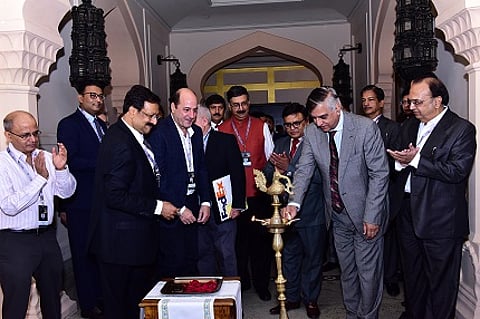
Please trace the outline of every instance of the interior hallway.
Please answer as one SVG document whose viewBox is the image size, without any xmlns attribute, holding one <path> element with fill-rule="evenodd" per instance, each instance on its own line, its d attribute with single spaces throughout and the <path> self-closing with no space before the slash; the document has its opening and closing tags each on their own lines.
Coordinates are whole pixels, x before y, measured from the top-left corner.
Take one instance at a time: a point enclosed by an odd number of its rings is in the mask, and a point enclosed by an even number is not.
<svg viewBox="0 0 480 319">
<path fill-rule="evenodd" d="M 339 271 L 336 269 L 324 274 L 324 280 L 321 294 L 319 300 L 319 305 L 321 313 L 320 319 L 345 319 L 345 311 L 342 303 L 340 282 L 338 278 Z M 278 316 L 268 314 L 270 309 L 278 304 L 274 296 L 271 301 L 264 302 L 260 300 L 252 288 L 242 294 L 244 317 L 243 319 L 261 319 L 278 318 Z M 384 293 L 379 319 L 395 319 L 399 318 L 404 309 L 401 303 L 403 300 L 403 291 L 398 297 L 392 297 Z M 71 271 L 71 263 L 67 260 L 65 269 L 66 271 L 66 279 L 65 284 L 68 295 L 75 300 L 74 280 Z M 288 312 L 289 319 L 303 319 L 307 318 L 304 307 Z M 81 319 L 79 312 L 65 319 Z M 272 278 L 270 290 L 275 297 L 275 291 L 273 279 Z"/>
</svg>

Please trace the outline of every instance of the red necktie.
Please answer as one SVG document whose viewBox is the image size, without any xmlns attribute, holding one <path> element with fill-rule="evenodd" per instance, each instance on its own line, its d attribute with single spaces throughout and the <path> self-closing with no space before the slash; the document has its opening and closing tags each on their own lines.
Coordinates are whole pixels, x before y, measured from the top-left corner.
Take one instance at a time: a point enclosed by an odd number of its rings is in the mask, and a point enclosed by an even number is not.
<svg viewBox="0 0 480 319">
<path fill-rule="evenodd" d="M 293 158 L 296 152 L 298 143 L 299 143 L 299 139 L 297 138 L 293 138 L 292 141 L 292 143 L 289 155 L 291 159 L 292 158 Z"/>
<path fill-rule="evenodd" d="M 338 165 L 339 161 L 338 154 L 334 138 L 336 131 L 328 131 L 329 137 L 330 159 L 329 173 L 330 177 L 330 185 L 331 195 L 332 207 L 335 212 L 340 213 L 344 208 L 344 204 L 341 198 L 339 193 L 338 182 Z"/>
</svg>

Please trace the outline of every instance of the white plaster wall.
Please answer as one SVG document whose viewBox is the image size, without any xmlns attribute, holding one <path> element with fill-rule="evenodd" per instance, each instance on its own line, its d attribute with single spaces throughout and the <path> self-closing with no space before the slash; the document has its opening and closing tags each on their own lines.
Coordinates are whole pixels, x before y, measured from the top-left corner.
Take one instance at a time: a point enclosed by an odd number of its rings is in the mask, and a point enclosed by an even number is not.
<svg viewBox="0 0 480 319">
<path fill-rule="evenodd" d="M 194 62 L 211 50 L 256 31 L 261 31 L 302 43 L 323 52 L 335 65 L 338 60 L 338 50 L 345 44 L 350 42 L 350 25 L 347 23 L 336 23 L 338 24 L 286 27 L 255 29 L 228 30 L 212 31 L 172 32 L 170 35 L 170 52 L 176 57 L 180 59 L 182 71 L 188 74 Z M 347 59 L 345 63 L 350 63 Z M 328 83 L 332 80 L 328 78 Z"/>
<path fill-rule="evenodd" d="M 450 51 L 446 50 L 445 45 L 442 40 L 437 38 L 438 42 L 437 55 L 439 62 L 435 73 L 445 84 L 449 92 L 450 99 L 449 108 L 460 116 L 467 119 L 469 118 L 468 113 L 468 80 L 464 65 L 458 61 L 458 57 L 455 57 Z"/>
</svg>

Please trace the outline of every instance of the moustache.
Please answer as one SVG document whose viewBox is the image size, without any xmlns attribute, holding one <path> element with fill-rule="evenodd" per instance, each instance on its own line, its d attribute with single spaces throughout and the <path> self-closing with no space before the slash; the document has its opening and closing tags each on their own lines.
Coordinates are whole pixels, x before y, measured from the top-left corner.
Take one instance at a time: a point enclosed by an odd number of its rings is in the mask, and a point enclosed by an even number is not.
<svg viewBox="0 0 480 319">
<path fill-rule="evenodd" d="M 222 116 L 222 115 L 218 113 L 214 113 L 213 116 Z"/>
<path fill-rule="evenodd" d="M 236 112 L 238 113 L 236 114 L 244 114 L 248 111 L 244 110 L 240 110 Z"/>
</svg>

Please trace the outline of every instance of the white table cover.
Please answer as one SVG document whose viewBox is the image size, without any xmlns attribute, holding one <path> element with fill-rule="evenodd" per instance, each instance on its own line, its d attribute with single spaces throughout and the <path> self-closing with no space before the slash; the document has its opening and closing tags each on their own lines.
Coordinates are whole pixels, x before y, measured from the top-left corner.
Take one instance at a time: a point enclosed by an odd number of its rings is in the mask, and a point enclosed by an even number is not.
<svg viewBox="0 0 480 319">
<path fill-rule="evenodd" d="M 214 293 L 202 294 L 180 294 L 176 295 L 168 294 L 163 294 L 160 292 L 166 281 L 159 281 L 152 290 L 146 295 L 144 299 L 160 299 L 158 305 L 158 313 L 159 319 L 214 319 L 214 315 L 213 304 L 215 299 L 221 299 L 230 298 L 235 300 L 236 310 L 236 319 L 242 319 L 242 306 L 240 281 L 236 280 L 224 280 L 219 291 Z"/>
</svg>

